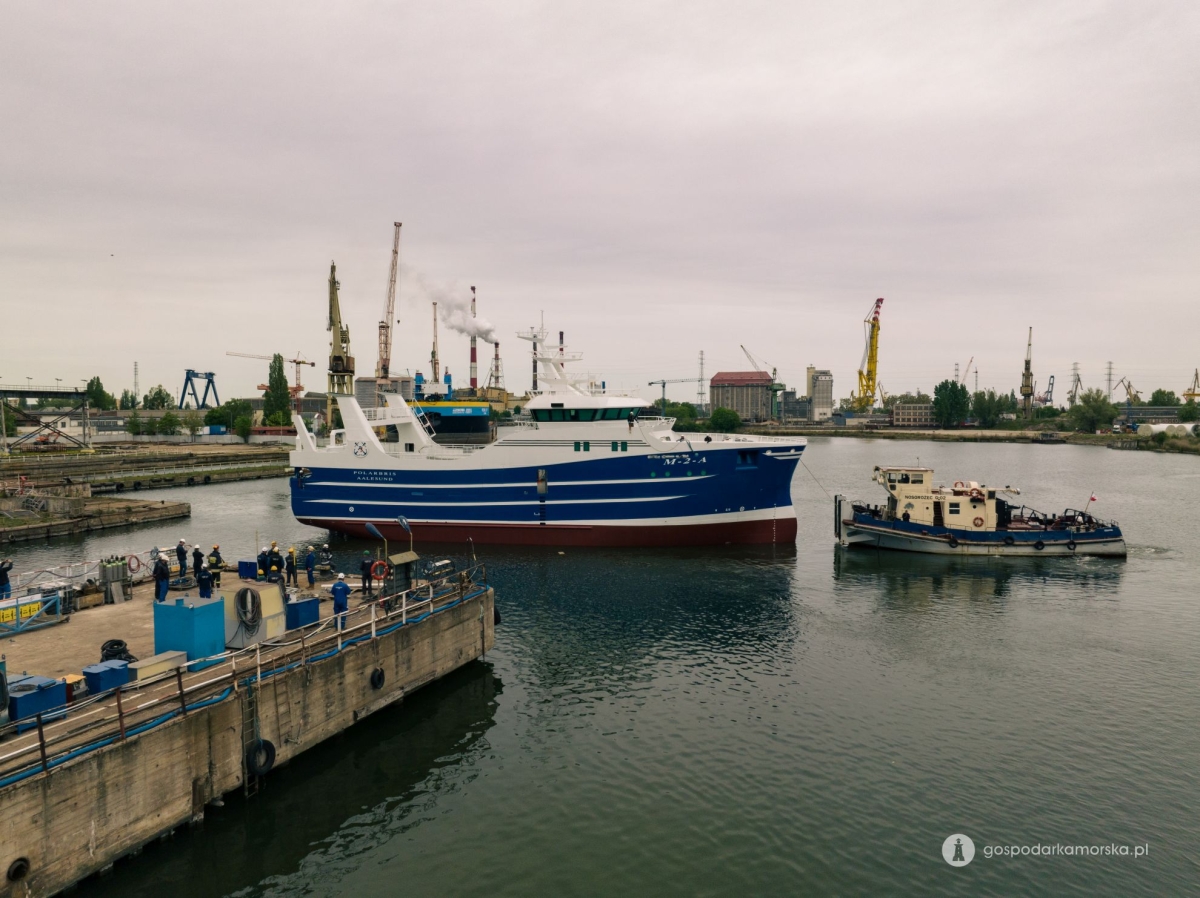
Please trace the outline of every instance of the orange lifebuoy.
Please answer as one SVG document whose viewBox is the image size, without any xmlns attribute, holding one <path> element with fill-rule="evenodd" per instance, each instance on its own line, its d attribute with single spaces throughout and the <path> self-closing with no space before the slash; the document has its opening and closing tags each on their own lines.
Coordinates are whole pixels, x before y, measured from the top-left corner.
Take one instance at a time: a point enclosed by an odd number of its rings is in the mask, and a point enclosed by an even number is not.
<svg viewBox="0 0 1200 898">
<path fill-rule="evenodd" d="M 986 521 L 981 517 L 975 517 L 973 521 L 974 526 L 978 527 L 982 527 Z"/>
<path fill-rule="evenodd" d="M 371 568 L 371 575 L 373 579 L 381 580 L 385 578 L 388 570 L 388 566 L 386 562 L 379 560 L 374 563 Z"/>
<path fill-rule="evenodd" d="M 131 555 L 126 558 L 130 573 L 136 573 L 141 570 L 143 565 L 140 559 L 137 555 Z"/>
<path fill-rule="evenodd" d="M 982 498 L 983 494 L 981 490 L 977 488 L 972 488 L 969 493 L 970 497 L 978 499 Z"/>
<path fill-rule="evenodd" d="M 965 488 L 965 483 L 960 480 L 954 483 L 954 488 L 959 489 Z"/>
</svg>

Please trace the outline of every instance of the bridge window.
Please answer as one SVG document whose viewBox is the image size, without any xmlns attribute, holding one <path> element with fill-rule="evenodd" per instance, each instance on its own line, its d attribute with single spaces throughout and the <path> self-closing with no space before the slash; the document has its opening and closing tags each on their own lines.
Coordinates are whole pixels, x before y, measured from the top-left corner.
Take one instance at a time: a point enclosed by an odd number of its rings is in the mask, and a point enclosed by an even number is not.
<svg viewBox="0 0 1200 898">
<path fill-rule="evenodd" d="M 911 479 L 911 484 L 923 484 L 923 475 L 913 475 Z"/>
<path fill-rule="evenodd" d="M 960 507 L 961 503 L 957 502 L 949 502 L 949 514 L 954 515 L 960 514 Z"/>
</svg>

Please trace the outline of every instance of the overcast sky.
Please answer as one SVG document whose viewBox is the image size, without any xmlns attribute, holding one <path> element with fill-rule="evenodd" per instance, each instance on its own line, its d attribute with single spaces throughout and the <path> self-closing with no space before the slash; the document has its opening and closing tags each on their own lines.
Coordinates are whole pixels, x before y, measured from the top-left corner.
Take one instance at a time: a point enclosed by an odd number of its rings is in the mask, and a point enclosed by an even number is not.
<svg viewBox="0 0 1200 898">
<path fill-rule="evenodd" d="M 1039 389 L 1053 372 L 1064 395 L 1077 360 L 1086 386 L 1101 385 L 1108 360 L 1140 389 L 1183 389 L 1200 363 L 1200 8 L 1192 2 L 868 3 L 543 3 L 0 2 L 0 383 L 75 381 L 98 373 L 112 393 L 129 386 L 138 360 L 141 392 L 159 382 L 178 395 L 185 367 L 216 371 L 221 396 L 244 395 L 266 376 L 266 363 L 226 357 L 226 351 L 307 356 L 306 385 L 324 389 L 328 263 L 336 259 L 359 374 L 374 374 L 394 220 L 404 221 L 399 318 L 392 370 L 429 370 L 430 312 L 422 282 L 462 291 L 477 284 L 480 312 L 497 326 L 510 390 L 529 387 L 527 346 L 512 336 L 544 317 L 606 382 L 656 396 L 649 379 L 696 377 L 701 349 L 711 372 L 746 369 L 741 343 L 797 385 L 809 363 L 833 370 L 837 397 L 850 393 L 863 350 L 862 320 L 876 296 L 884 297 L 879 377 L 890 393 L 930 387 L 975 356 L 981 387 L 1017 388 L 1031 324 Z M 442 332 L 442 362 L 466 382 L 466 339 Z M 694 398 L 694 385 L 680 384 L 669 395 Z"/>
</svg>

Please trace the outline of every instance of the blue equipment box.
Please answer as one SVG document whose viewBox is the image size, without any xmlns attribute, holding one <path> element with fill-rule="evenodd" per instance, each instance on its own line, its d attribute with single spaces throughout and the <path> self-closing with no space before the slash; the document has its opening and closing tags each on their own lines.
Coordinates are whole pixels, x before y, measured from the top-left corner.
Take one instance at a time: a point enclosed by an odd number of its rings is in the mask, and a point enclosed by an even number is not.
<svg viewBox="0 0 1200 898">
<path fill-rule="evenodd" d="M 129 682 L 130 678 L 130 673 L 127 662 L 123 660 L 110 660 L 82 668 L 82 672 L 87 685 L 89 694 L 95 695 L 115 689 Z"/>
<path fill-rule="evenodd" d="M 317 597 L 302 599 L 285 603 L 286 630 L 292 630 L 318 622 L 320 615 L 319 605 L 321 600 Z"/>
<path fill-rule="evenodd" d="M 12 678 L 9 682 L 9 715 L 11 720 L 25 722 L 17 724 L 19 733 L 36 727 L 36 715 L 41 712 L 45 721 L 65 715 L 67 702 L 66 685 L 64 681 L 38 676 L 23 675 Z"/>
<path fill-rule="evenodd" d="M 225 624 L 224 600 L 219 597 L 212 599 L 194 599 L 186 595 L 171 602 L 156 603 L 154 607 L 155 655 L 170 651 L 185 651 L 189 661 L 220 655 L 225 651 Z M 220 662 L 212 661 L 205 663 L 192 664 L 187 667 L 191 671 L 199 670 Z"/>
<path fill-rule="evenodd" d="M 241 579 L 256 580 L 258 568 L 256 560 L 238 560 L 238 574 Z"/>
</svg>

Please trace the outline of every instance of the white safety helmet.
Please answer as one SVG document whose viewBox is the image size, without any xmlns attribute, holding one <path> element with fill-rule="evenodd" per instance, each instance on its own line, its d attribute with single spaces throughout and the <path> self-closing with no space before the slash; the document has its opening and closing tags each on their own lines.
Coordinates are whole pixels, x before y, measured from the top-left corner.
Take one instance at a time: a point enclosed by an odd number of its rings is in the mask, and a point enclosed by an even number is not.
<svg viewBox="0 0 1200 898">
<path fill-rule="evenodd" d="M 344 580 L 345 578 L 345 574 L 343 573 L 339 573 L 338 575 L 338 579 L 340 580 Z"/>
<path fill-rule="evenodd" d="M 268 547 L 267 546 L 263 546 L 261 551 L 265 553 L 269 551 Z"/>
<path fill-rule="evenodd" d="M 179 541 L 179 544 L 185 544 L 185 540 L 181 538 Z"/>
</svg>

